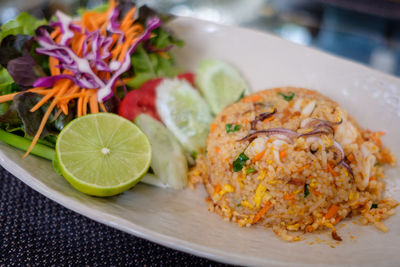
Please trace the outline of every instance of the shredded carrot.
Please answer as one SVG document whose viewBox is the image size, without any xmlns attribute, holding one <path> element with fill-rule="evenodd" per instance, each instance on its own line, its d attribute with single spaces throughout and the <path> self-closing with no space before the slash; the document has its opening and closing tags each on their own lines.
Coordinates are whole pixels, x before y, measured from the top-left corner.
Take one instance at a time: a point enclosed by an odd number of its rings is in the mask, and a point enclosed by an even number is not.
<svg viewBox="0 0 400 267">
<path fill-rule="evenodd" d="M 59 109 L 54 117 L 53 117 L 52 121 L 53 123 L 56 119 L 57 121 L 57 119 L 60 115 L 62 112 L 62 111 L 63 110 Z"/>
<path fill-rule="evenodd" d="M 215 151 L 217 154 L 220 150 L 220 147 L 215 147 Z"/>
<path fill-rule="evenodd" d="M 335 225 L 341 221 L 342 219 L 342 217 L 341 216 L 337 216 L 335 219 L 335 222 L 332 224 Z"/>
<path fill-rule="evenodd" d="M 55 88 L 53 89 L 45 96 L 34 106 L 30 109 L 30 112 L 33 112 L 37 110 L 38 109 L 52 97 L 57 93 L 60 88 Z"/>
<path fill-rule="evenodd" d="M 355 163 L 355 159 L 353 153 L 350 153 L 350 154 L 345 157 L 352 163 Z"/>
<path fill-rule="evenodd" d="M 327 168 L 328 172 L 330 172 L 334 177 L 338 175 L 333 169 L 329 163 L 327 163 Z"/>
<path fill-rule="evenodd" d="M 214 193 L 218 194 L 221 190 L 222 189 L 220 184 L 217 184 L 214 188 Z"/>
<path fill-rule="evenodd" d="M 47 103 L 50 104 L 45 113 L 30 146 L 25 155 L 28 155 L 38 140 L 52 111 L 57 107 L 56 119 L 61 113 L 68 114 L 71 100 L 75 104 L 77 117 L 79 117 L 88 113 L 97 113 L 101 110 L 107 112 L 104 103 L 98 101 L 97 97 L 96 90 L 82 88 L 74 84 L 68 79 L 60 79 L 51 88 L 39 87 L 33 88 L 26 90 L 28 91 L 40 94 L 44 97 L 29 110 L 34 112 Z M 104 12 L 87 11 L 83 14 L 80 21 L 74 21 L 73 24 L 82 28 L 82 31 L 73 35 L 69 40 L 68 46 L 79 56 L 82 56 L 82 49 L 86 45 L 89 52 L 93 49 L 91 40 L 87 38 L 91 31 L 100 29 L 100 33 L 105 35 L 110 15 L 116 5 L 115 0 L 110 0 L 108 10 Z M 105 59 L 108 64 L 112 59 L 117 59 L 122 62 L 126 57 L 129 49 L 137 40 L 137 39 L 144 30 L 143 26 L 139 23 L 136 23 L 136 17 L 135 16 L 136 8 L 131 8 L 123 19 L 120 25 L 120 30 L 124 33 L 125 39 L 120 43 L 116 43 L 120 36 L 115 33 L 110 34 L 112 41 L 110 52 L 113 57 Z M 71 71 L 59 68 L 60 61 L 50 55 L 48 63 L 51 75 L 54 76 L 62 74 L 71 75 L 75 74 Z M 56 26 L 50 36 L 57 44 L 61 40 L 63 33 L 60 27 Z M 110 73 L 94 69 L 93 71 L 101 79 L 106 80 L 110 79 Z M 6 95 L 0 96 L 0 103 L 11 101 L 17 93 L 12 93 Z M 123 82 L 118 81 L 118 87 Z M 113 90 L 117 90 L 114 86 Z"/>
<path fill-rule="evenodd" d="M 260 152 L 253 157 L 254 162 L 255 161 L 259 161 L 258 160 L 262 159 L 262 158 L 264 155 L 266 151 L 267 150 L 264 150 Z"/>
<path fill-rule="evenodd" d="M 82 112 L 82 104 L 83 100 L 82 97 L 79 97 L 77 103 L 77 116 L 80 117 L 81 117 L 83 113 Z"/>
<path fill-rule="evenodd" d="M 91 113 L 98 113 L 99 111 L 99 109 L 97 99 L 97 95 L 96 93 L 94 94 L 90 97 L 89 104 Z"/>
<path fill-rule="evenodd" d="M 339 209 L 339 207 L 337 205 L 333 204 L 332 204 L 329 209 L 325 216 L 325 219 L 329 220 L 330 219 L 335 216 Z"/>
<path fill-rule="evenodd" d="M 129 24 L 129 23 L 132 19 L 136 11 L 136 10 L 135 6 L 134 8 L 131 8 L 127 13 L 121 23 L 120 27 L 123 28 L 127 27 Z"/>
<path fill-rule="evenodd" d="M 57 59 L 53 57 L 49 57 L 49 64 L 50 72 L 52 76 L 57 75 L 59 75 L 61 72 L 59 68 L 57 66 L 59 63 L 58 59 Z"/>
<path fill-rule="evenodd" d="M 311 166 L 311 164 L 307 164 L 298 169 L 295 173 L 300 173 Z"/>
<path fill-rule="evenodd" d="M 287 150 L 284 150 L 279 153 L 280 159 L 282 159 L 286 157 L 287 155 Z"/>
<path fill-rule="evenodd" d="M 217 125 L 213 123 L 211 124 L 210 125 L 210 132 L 212 133 L 216 130 L 217 126 Z"/>
<path fill-rule="evenodd" d="M 15 93 L 13 93 L 5 95 L 0 96 L 0 103 L 1 103 L 13 100 L 14 96 L 18 94 L 19 92 Z"/>
<path fill-rule="evenodd" d="M 373 176 L 372 175 L 369 179 L 369 181 L 377 180 L 377 178 Z"/>
<path fill-rule="evenodd" d="M 252 95 L 254 96 L 250 96 L 242 99 L 243 102 L 253 102 L 262 101 L 263 99 L 263 97 L 259 95 Z"/>
<path fill-rule="evenodd" d="M 163 51 L 160 51 L 156 53 L 158 54 L 162 57 L 167 59 L 171 58 L 170 57 L 167 53 Z"/>
<path fill-rule="evenodd" d="M 100 102 L 99 105 L 101 109 L 103 112 L 107 112 L 107 110 L 103 102 Z"/>
<path fill-rule="evenodd" d="M 272 206 L 270 202 L 268 201 L 263 208 L 260 209 L 254 217 L 252 223 L 254 224 L 258 222 L 265 213 L 267 213 Z"/>
<path fill-rule="evenodd" d="M 50 36 L 53 40 L 54 39 L 59 35 L 61 31 L 59 27 L 55 28 L 51 33 Z"/>
<path fill-rule="evenodd" d="M 318 196 L 322 194 L 322 193 L 312 188 L 313 187 L 308 187 L 308 188 L 314 195 Z"/>
<path fill-rule="evenodd" d="M 60 105 L 59 106 L 59 107 L 65 115 L 68 115 L 68 105 L 66 104 L 62 104 Z"/>
<path fill-rule="evenodd" d="M 87 108 L 89 100 L 90 95 L 88 94 L 86 94 L 83 99 L 83 104 L 82 102 L 83 108 L 83 115 L 86 115 L 87 113 Z"/>
<path fill-rule="evenodd" d="M 263 120 L 263 122 L 268 122 L 274 120 L 274 116 L 271 116 Z"/>
<path fill-rule="evenodd" d="M 385 132 L 383 131 L 377 131 L 379 132 L 375 132 L 370 135 L 370 137 L 375 144 L 379 147 L 382 147 L 382 143 L 380 137 L 385 135 Z"/>
<path fill-rule="evenodd" d="M 69 84 L 69 80 L 67 80 L 67 81 L 63 87 L 61 88 L 56 97 L 55 97 L 46 111 L 44 115 L 37 131 L 28 149 L 24 155 L 24 157 L 26 157 L 34 147 L 38 140 L 44 128 L 51 113 L 55 107 L 57 103 L 58 99 L 58 97 L 64 93 L 67 89 Z"/>
<path fill-rule="evenodd" d="M 284 194 L 284 198 L 283 196 L 284 200 L 290 200 L 295 198 L 295 194 L 291 193 L 292 194 Z"/>
</svg>

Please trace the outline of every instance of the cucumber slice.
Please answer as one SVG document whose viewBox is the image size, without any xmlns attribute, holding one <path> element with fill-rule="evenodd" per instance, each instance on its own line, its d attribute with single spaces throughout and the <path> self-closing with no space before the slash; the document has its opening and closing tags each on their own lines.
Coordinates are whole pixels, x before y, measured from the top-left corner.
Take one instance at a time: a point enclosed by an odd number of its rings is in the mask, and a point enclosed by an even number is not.
<svg viewBox="0 0 400 267">
<path fill-rule="evenodd" d="M 153 185 L 160 186 L 164 185 L 176 189 L 180 189 L 186 186 L 187 182 L 187 174 L 188 170 L 187 163 L 183 150 L 180 145 L 170 131 L 161 123 L 150 116 L 145 114 L 141 114 L 135 118 L 135 124 L 144 132 L 149 139 L 152 146 L 152 158 L 150 166 L 156 175 L 147 175 L 142 182 L 146 182 Z"/>
<path fill-rule="evenodd" d="M 140 182 L 143 183 L 158 187 L 163 188 L 168 188 L 168 185 L 164 184 L 158 176 L 154 174 L 150 173 L 146 173 L 143 177 Z"/>
<path fill-rule="evenodd" d="M 228 105 L 238 100 L 243 92 L 248 94 L 249 90 L 248 85 L 237 69 L 224 61 L 213 59 L 207 59 L 200 62 L 196 72 L 196 85 L 200 90 L 202 94 L 210 106 L 213 113 L 217 114 Z"/>
<path fill-rule="evenodd" d="M 212 116 L 209 107 L 205 101 L 200 95 L 198 91 L 191 86 L 187 81 L 175 79 L 164 79 L 156 89 L 156 107 L 159 115 L 166 126 L 175 136 L 178 140 L 188 152 L 199 151 L 200 149 L 205 147 L 210 124 L 212 120 Z"/>
</svg>

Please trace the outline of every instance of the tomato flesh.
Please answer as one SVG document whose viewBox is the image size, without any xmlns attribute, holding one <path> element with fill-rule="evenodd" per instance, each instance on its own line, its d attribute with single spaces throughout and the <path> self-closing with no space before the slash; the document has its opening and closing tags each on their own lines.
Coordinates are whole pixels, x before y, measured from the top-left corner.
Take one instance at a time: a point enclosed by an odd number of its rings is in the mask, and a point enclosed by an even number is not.
<svg viewBox="0 0 400 267">
<path fill-rule="evenodd" d="M 156 93 L 156 89 L 163 79 L 164 78 L 158 78 L 156 79 L 150 80 L 142 84 L 142 86 L 138 89 L 130 91 L 123 99 L 120 104 L 118 111 L 119 115 L 131 121 L 133 121 L 138 115 L 143 113 L 147 114 L 160 121 L 161 120 L 157 112 L 155 103 Z M 178 79 L 185 80 L 194 85 L 194 73 L 184 73 L 177 76 Z"/>
</svg>

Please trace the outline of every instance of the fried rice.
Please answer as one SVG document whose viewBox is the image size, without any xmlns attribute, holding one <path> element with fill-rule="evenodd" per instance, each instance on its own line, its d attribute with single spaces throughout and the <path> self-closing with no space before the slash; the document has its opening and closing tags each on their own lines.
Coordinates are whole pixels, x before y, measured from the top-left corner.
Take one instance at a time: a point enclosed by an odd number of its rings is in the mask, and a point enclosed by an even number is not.
<svg viewBox="0 0 400 267">
<path fill-rule="evenodd" d="M 297 88 L 278 88 L 255 93 L 227 107 L 217 115 L 210 127 L 210 132 L 207 140 L 206 153 L 197 157 L 196 165 L 189 173 L 190 183 L 203 182 L 209 195 L 210 209 L 224 218 L 237 223 L 241 226 L 261 225 L 272 228 L 275 233 L 285 240 L 292 241 L 300 240 L 302 233 L 313 232 L 319 229 L 330 229 L 333 239 L 342 240 L 335 228 L 336 224 L 348 216 L 360 214 L 364 224 L 373 224 L 385 233 L 388 229 L 381 221 L 394 214 L 398 202 L 391 198 L 382 196 L 385 189 L 383 164 L 395 164 L 395 158 L 389 149 L 383 147 L 380 138 L 385 132 L 373 132 L 361 129 L 354 120 L 337 103 L 315 91 Z"/>
</svg>

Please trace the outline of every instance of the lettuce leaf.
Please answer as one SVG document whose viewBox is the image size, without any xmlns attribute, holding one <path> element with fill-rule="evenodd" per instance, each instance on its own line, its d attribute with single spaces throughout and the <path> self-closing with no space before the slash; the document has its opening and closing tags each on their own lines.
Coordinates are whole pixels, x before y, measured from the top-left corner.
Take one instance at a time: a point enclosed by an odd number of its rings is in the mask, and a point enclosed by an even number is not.
<svg viewBox="0 0 400 267">
<path fill-rule="evenodd" d="M 37 110 L 33 112 L 30 111 L 31 108 L 42 99 L 42 96 L 38 94 L 30 92 L 25 92 L 15 96 L 13 103 L 18 114 L 18 116 L 21 120 L 23 124 L 26 135 L 31 136 L 31 137 L 35 135 L 38 129 L 42 119 L 49 105 L 50 104 L 46 103 Z M 43 138 L 49 135 L 57 135 L 64 127 L 69 122 L 75 117 L 71 109 L 67 116 L 62 113 L 56 118 L 56 116 L 58 109 L 54 109 L 49 118 L 42 133 L 41 132 L 40 138 Z"/>
<path fill-rule="evenodd" d="M 108 10 L 109 4 L 108 3 L 104 3 L 104 4 L 99 5 L 92 8 L 86 8 L 84 7 L 78 8 L 77 12 L 76 12 L 78 16 L 82 16 L 85 12 L 89 11 L 100 12 L 104 12 Z"/>
<path fill-rule="evenodd" d="M 32 36 L 20 34 L 15 35 L 9 35 L 2 40 L 0 44 L 0 65 L 7 69 L 8 72 L 16 84 L 22 89 L 32 87 L 34 82 L 40 77 L 46 75 L 45 71 L 41 67 L 36 60 L 40 62 L 45 60 L 34 53 L 34 49 L 36 45 L 36 42 Z"/>
<path fill-rule="evenodd" d="M 1 26 L 0 31 L 0 41 L 9 35 L 14 35 L 21 34 L 33 36 L 35 32 L 36 28 L 40 27 L 39 26 L 47 24 L 47 21 L 44 19 L 39 20 L 33 16 L 26 12 L 21 12 L 15 19 L 8 22 Z"/>
<path fill-rule="evenodd" d="M 182 46 L 183 42 L 177 39 L 170 34 L 163 28 L 159 28 L 153 31 L 154 37 L 144 44 L 139 46 L 133 54 L 131 58 L 131 62 L 134 72 L 134 78 L 126 83 L 127 86 L 133 88 L 138 88 L 146 81 L 159 77 L 173 77 L 182 72 L 182 69 L 176 66 L 172 53 L 168 50 L 172 46 Z"/>
<path fill-rule="evenodd" d="M 20 91 L 18 86 L 13 80 L 6 69 L 1 67 L 0 68 L 0 95 L 4 95 L 16 92 Z M 2 115 L 6 113 L 9 108 L 10 104 L 9 102 L 2 102 L 4 103 L 0 103 L 0 115 Z"/>
</svg>

